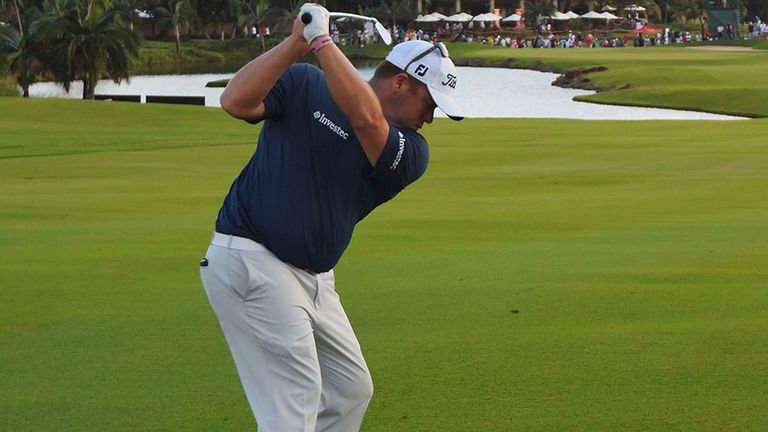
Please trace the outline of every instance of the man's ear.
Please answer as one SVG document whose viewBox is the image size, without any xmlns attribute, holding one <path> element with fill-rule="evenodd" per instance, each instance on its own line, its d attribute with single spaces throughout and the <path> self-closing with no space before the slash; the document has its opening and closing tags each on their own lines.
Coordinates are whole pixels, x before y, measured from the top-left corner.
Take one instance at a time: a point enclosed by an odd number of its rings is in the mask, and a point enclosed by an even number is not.
<svg viewBox="0 0 768 432">
<path fill-rule="evenodd" d="M 392 82 L 392 93 L 395 94 L 408 89 L 410 85 L 410 77 L 405 73 L 400 73 L 395 75 Z"/>
</svg>

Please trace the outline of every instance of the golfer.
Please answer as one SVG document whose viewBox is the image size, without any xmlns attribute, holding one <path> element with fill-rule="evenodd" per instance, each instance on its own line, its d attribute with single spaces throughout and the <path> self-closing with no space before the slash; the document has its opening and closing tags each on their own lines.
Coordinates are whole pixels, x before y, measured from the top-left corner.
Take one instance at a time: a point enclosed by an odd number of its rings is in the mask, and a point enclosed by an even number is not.
<svg viewBox="0 0 768 432">
<path fill-rule="evenodd" d="M 211 305 L 219 320 L 260 431 L 358 431 L 373 391 L 370 374 L 354 333 L 335 290 L 333 269 L 349 243 L 356 223 L 422 175 L 428 164 L 428 143 L 415 131 L 432 121 L 435 107 L 458 120 L 462 115 L 452 97 L 457 81 L 456 70 L 443 46 L 417 41 L 401 43 L 392 50 L 367 83 L 328 37 L 328 10 L 315 4 L 304 4 L 299 15 L 310 14 L 311 22 L 306 25 L 296 18 L 291 36 L 238 71 L 221 96 L 221 107 L 233 117 L 252 123 L 264 122 L 255 152 L 232 185 L 217 216 L 215 233 L 201 265 L 201 278 Z M 322 68 L 295 63 L 310 50 L 315 54 Z"/>
</svg>

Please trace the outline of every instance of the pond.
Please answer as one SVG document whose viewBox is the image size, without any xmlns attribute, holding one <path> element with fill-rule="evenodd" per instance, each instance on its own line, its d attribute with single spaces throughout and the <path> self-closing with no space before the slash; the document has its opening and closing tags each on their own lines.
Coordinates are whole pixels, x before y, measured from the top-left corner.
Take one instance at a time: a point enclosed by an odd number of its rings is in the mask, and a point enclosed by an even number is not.
<svg viewBox="0 0 768 432">
<path fill-rule="evenodd" d="M 593 91 L 559 88 L 551 84 L 559 74 L 515 69 L 458 67 L 459 79 L 456 97 L 468 116 L 475 118 L 561 118 L 595 120 L 733 120 L 742 118 L 700 112 L 594 104 L 572 101 L 575 96 L 593 94 Z M 206 106 L 219 106 L 219 98 L 223 88 L 205 88 L 207 82 L 231 77 L 234 73 L 209 73 L 189 75 L 144 75 L 131 77 L 130 83 L 124 82 L 118 85 L 108 80 L 100 81 L 96 88 L 96 94 L 125 95 L 141 95 L 144 102 L 146 95 L 204 96 Z M 74 82 L 68 94 L 60 85 L 52 83 L 39 83 L 32 86 L 29 91 L 32 97 L 66 97 L 77 98 L 82 96 L 82 82 Z M 371 65 L 358 68 L 362 76 L 367 79 L 374 73 Z M 438 109 L 435 117 L 446 117 Z"/>
</svg>

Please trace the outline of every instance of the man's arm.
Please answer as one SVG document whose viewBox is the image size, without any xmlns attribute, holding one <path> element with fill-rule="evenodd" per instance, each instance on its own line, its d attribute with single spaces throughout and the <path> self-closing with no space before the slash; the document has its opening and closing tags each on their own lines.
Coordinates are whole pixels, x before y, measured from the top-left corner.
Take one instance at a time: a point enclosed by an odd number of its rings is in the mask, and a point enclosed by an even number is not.
<svg viewBox="0 0 768 432">
<path fill-rule="evenodd" d="M 250 62 L 239 70 L 230 81 L 222 94 L 220 98 L 221 107 L 229 114 L 235 118 L 247 120 L 262 120 L 265 113 L 264 99 L 280 77 L 289 67 L 309 51 L 309 46 L 303 35 L 303 26 L 298 18 L 294 22 L 292 34 L 281 43 Z"/>
<path fill-rule="evenodd" d="M 371 165 L 375 166 L 384 148 L 389 132 L 389 125 L 384 115 L 380 102 L 373 90 L 335 44 L 330 43 L 317 52 L 317 56 L 324 73 L 329 90 L 335 102 L 346 116 L 355 132 Z"/>
</svg>

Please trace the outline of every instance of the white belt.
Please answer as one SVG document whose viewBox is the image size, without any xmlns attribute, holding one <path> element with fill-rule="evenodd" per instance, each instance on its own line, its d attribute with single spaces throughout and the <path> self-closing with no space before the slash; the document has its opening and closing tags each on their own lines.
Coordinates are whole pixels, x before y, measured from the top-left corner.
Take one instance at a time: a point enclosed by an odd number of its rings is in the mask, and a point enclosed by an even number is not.
<svg viewBox="0 0 768 432">
<path fill-rule="evenodd" d="M 266 247 L 250 239 L 236 236 L 223 234 L 216 232 L 212 236 L 211 244 L 216 246 L 225 247 L 238 250 L 261 251 L 267 251 Z"/>
<path fill-rule="evenodd" d="M 211 242 L 212 245 L 229 248 L 230 249 L 252 251 L 265 251 L 271 253 L 266 247 L 261 244 L 250 239 L 236 236 L 223 234 L 216 232 L 214 232 Z M 290 264 L 284 263 L 290 266 L 306 272 L 313 276 L 319 274 L 311 270 L 297 267 Z"/>
</svg>

